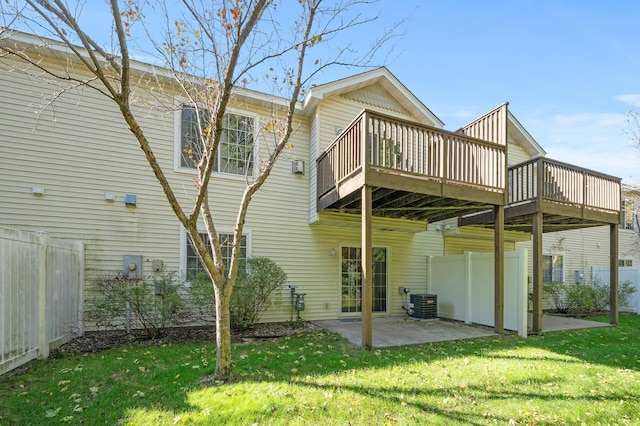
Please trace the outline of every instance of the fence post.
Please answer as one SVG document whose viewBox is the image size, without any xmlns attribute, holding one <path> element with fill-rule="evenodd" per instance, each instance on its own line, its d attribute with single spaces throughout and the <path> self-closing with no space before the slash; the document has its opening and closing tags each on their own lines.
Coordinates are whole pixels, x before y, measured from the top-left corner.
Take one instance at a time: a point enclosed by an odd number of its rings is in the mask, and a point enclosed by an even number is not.
<svg viewBox="0 0 640 426">
<path fill-rule="evenodd" d="M 518 335 L 524 338 L 528 338 L 528 263 L 529 257 L 527 248 L 523 248 L 518 251 L 518 264 L 519 270 L 522 275 L 518 277 L 519 281 L 521 279 L 522 284 L 518 289 Z"/>
<path fill-rule="evenodd" d="M 76 255 L 76 259 L 78 264 L 78 283 L 77 294 L 78 298 L 77 303 L 78 303 L 77 312 L 77 328 L 76 333 L 80 336 L 84 335 L 84 264 L 84 244 L 81 240 L 74 243 L 74 251 Z"/>
<path fill-rule="evenodd" d="M 47 240 L 47 236 L 45 232 L 38 232 L 39 256 L 39 285 L 38 296 L 39 312 L 38 321 L 39 345 L 38 358 L 43 359 L 47 358 L 49 354 L 49 346 L 47 326 L 47 248 L 48 244 Z"/>
<path fill-rule="evenodd" d="M 464 278 L 465 300 L 465 323 L 470 324 L 473 316 L 472 307 L 472 293 L 471 289 L 472 283 L 472 252 L 466 252 L 464 255 Z"/>
<path fill-rule="evenodd" d="M 614 325 L 618 325 L 619 315 L 618 297 L 619 276 L 618 272 L 619 244 L 619 236 L 618 223 L 610 225 L 610 299 L 609 303 L 610 307 L 610 324 Z"/>
</svg>

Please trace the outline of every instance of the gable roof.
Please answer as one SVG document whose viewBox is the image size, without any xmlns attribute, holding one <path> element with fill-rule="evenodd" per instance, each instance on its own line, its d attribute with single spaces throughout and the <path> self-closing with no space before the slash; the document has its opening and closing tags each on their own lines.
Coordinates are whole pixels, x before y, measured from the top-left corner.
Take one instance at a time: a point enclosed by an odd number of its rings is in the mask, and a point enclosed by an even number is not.
<svg viewBox="0 0 640 426">
<path fill-rule="evenodd" d="M 324 84 L 312 87 L 307 93 L 303 101 L 303 110 L 306 115 L 311 115 L 322 99 L 333 96 L 355 91 L 375 84 L 379 85 L 385 90 L 404 108 L 412 115 L 421 121 L 431 123 L 436 127 L 443 127 L 444 123 L 410 91 L 385 67 L 381 67 L 372 70 L 334 81 Z"/>
</svg>

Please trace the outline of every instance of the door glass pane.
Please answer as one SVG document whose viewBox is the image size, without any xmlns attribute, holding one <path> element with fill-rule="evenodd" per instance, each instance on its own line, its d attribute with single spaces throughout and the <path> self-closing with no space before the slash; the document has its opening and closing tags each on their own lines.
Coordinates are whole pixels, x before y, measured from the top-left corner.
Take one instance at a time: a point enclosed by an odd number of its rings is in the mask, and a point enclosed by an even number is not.
<svg viewBox="0 0 640 426">
<path fill-rule="evenodd" d="M 361 278 L 361 252 L 360 248 L 350 247 L 343 247 L 342 251 L 341 270 L 341 286 L 342 312 L 361 312 L 362 283 Z M 373 248 L 373 295 L 372 312 L 386 312 L 387 307 L 386 303 L 387 295 L 387 257 L 385 248 Z"/>
<path fill-rule="evenodd" d="M 387 286 L 387 273 L 386 248 L 373 248 L 373 304 L 372 308 L 373 312 L 386 312 Z"/>
</svg>

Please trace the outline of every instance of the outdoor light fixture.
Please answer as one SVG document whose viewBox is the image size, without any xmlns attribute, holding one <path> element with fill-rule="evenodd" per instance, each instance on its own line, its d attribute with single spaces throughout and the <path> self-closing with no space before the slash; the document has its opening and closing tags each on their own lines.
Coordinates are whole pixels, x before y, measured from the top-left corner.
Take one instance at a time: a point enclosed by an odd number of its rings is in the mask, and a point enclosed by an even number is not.
<svg viewBox="0 0 640 426">
<path fill-rule="evenodd" d="M 330 256 L 333 258 L 335 258 L 337 254 L 336 250 L 332 248 L 330 251 Z"/>
</svg>

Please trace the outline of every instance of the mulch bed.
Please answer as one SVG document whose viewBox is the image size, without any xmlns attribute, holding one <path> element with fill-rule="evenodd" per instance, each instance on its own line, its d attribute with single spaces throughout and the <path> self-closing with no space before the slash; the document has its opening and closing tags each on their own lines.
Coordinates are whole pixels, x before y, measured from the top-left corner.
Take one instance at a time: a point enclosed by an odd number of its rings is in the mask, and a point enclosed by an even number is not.
<svg viewBox="0 0 640 426">
<path fill-rule="evenodd" d="M 152 339 L 143 332 L 134 331 L 130 335 L 121 330 L 110 331 L 87 332 L 82 336 L 78 337 L 63 345 L 50 351 L 50 356 L 54 357 L 69 353 L 89 353 L 136 344 L 155 346 L 176 343 L 206 341 L 215 342 L 215 335 L 213 326 L 207 327 L 185 327 L 165 329 L 160 335 Z M 238 332 L 232 332 L 232 341 L 236 344 L 246 343 L 258 340 L 279 338 L 304 333 L 311 333 L 321 329 L 308 322 L 296 323 L 282 322 L 280 323 L 269 323 L 257 324 L 249 330 Z"/>
</svg>

